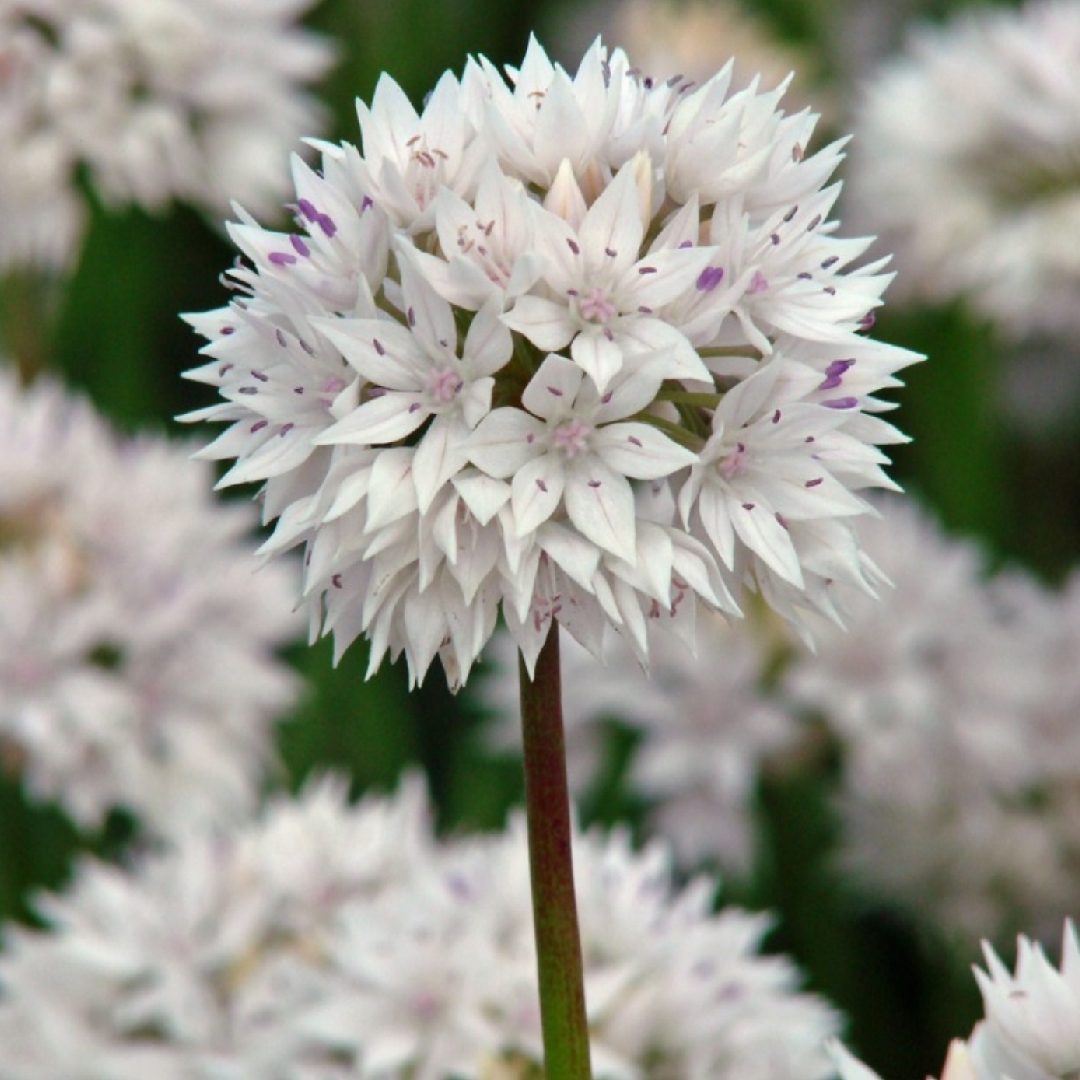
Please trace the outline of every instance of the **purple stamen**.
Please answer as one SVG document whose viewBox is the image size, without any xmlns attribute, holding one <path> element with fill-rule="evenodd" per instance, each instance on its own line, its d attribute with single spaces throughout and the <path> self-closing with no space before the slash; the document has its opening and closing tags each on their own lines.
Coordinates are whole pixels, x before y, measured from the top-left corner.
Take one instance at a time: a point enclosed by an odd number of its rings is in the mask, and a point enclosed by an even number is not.
<svg viewBox="0 0 1080 1080">
<path fill-rule="evenodd" d="M 657 272 L 657 268 L 652 266 L 640 266 L 638 270 L 639 275 L 644 275 L 653 274 Z"/>
<path fill-rule="evenodd" d="M 362 200 L 360 209 L 361 214 L 374 205 L 373 199 L 369 196 L 365 195 Z"/>
<path fill-rule="evenodd" d="M 543 492 L 548 493 L 548 488 L 545 481 L 541 478 L 537 478 L 536 483 L 537 487 Z"/>
<path fill-rule="evenodd" d="M 576 241 L 572 240 L 574 239 L 567 238 L 567 243 L 572 253 L 576 255 L 580 254 L 580 248 Z"/>
<path fill-rule="evenodd" d="M 271 252 L 268 256 L 268 261 L 272 264 L 278 266 L 283 266 L 296 263 L 296 256 L 285 252 Z"/>
<path fill-rule="evenodd" d="M 384 356 L 386 351 L 384 347 L 378 339 L 373 339 L 373 346 L 376 352 L 380 356 Z"/>
<path fill-rule="evenodd" d="M 591 488 L 598 489 L 601 485 L 601 481 L 597 480 L 589 480 L 587 485 Z"/>
<path fill-rule="evenodd" d="M 250 433 L 255 433 L 267 427 L 269 422 L 264 419 L 253 424 L 250 429 Z"/>
<path fill-rule="evenodd" d="M 628 436 L 628 440 L 631 444 L 641 448 L 643 444 L 640 439 L 634 436 Z"/>
<path fill-rule="evenodd" d="M 754 509 L 756 504 L 750 502 L 746 502 L 742 504 L 742 508 L 748 512 Z"/>
<path fill-rule="evenodd" d="M 306 257 L 310 255 L 310 249 L 303 239 L 299 236 L 295 234 L 290 234 L 290 241 L 293 247 L 299 255 Z"/>
<path fill-rule="evenodd" d="M 696 283 L 696 287 L 699 291 L 710 292 L 718 286 L 724 277 L 724 270 L 722 267 L 708 266 L 702 270 L 697 279 Z"/>
<path fill-rule="evenodd" d="M 823 401 L 820 403 L 825 407 L 836 409 L 848 409 L 857 407 L 858 403 L 858 398 L 851 396 L 836 398 Z"/>
<path fill-rule="evenodd" d="M 855 358 L 834 360 L 827 366 L 826 377 L 818 387 L 819 390 L 831 390 L 841 385 L 844 373 L 855 363 Z"/>
<path fill-rule="evenodd" d="M 819 477 L 820 478 L 815 478 L 805 482 L 804 486 L 807 488 L 811 488 L 815 487 L 819 485 L 823 482 L 823 478 Z"/>
<path fill-rule="evenodd" d="M 319 226 L 328 238 L 333 238 L 337 231 L 337 227 L 332 217 L 326 214 L 320 213 L 316 219 Z"/>
<path fill-rule="evenodd" d="M 250 371 L 252 376 L 261 382 L 265 383 L 269 381 L 269 377 L 264 372 L 254 369 Z"/>
<path fill-rule="evenodd" d="M 305 198 L 302 198 L 297 201 L 297 207 L 308 220 L 313 222 L 317 220 L 320 215 L 314 204 Z"/>
</svg>

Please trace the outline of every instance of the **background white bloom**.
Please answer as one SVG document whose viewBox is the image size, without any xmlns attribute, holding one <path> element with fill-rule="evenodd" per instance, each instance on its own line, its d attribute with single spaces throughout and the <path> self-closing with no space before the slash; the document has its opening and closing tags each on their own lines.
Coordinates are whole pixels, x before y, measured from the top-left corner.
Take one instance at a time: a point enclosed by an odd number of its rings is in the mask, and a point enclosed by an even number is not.
<svg viewBox="0 0 1080 1080">
<path fill-rule="evenodd" d="M 9 374 L 0 379 L 0 742 L 5 760 L 36 797 L 56 799 L 79 824 L 94 828 L 112 806 L 127 808 L 150 833 L 170 833 L 203 823 L 234 820 L 250 810 L 271 757 L 271 722 L 295 700 L 298 683 L 273 652 L 299 629 L 292 610 L 293 575 L 285 565 L 259 568 L 251 557 L 253 516 L 246 507 L 220 505 L 208 496 L 209 469 L 188 459 L 189 448 L 151 438 L 123 439 L 113 435 L 86 402 L 71 398 L 51 382 L 20 391 Z"/>
<path fill-rule="evenodd" d="M 965 941 L 1004 935 L 1023 926 L 1041 936 L 1054 932 L 1073 905 L 1078 885 L 1076 782 L 1080 769 L 1073 722 L 1080 699 L 1075 671 L 1077 642 L 1076 585 L 1054 594 L 1016 570 L 990 577 L 984 557 L 972 543 L 948 538 L 916 507 L 883 506 L 883 519 L 860 523 L 861 542 L 889 581 L 878 604 L 861 597 L 852 606 L 846 632 L 822 632 L 817 655 L 794 658 L 782 681 L 791 703 L 822 718 L 837 739 L 843 761 L 840 784 L 841 856 L 856 885 Z"/>
<path fill-rule="evenodd" d="M 294 232 L 269 233 L 245 213 L 229 231 L 248 260 L 226 275 L 237 296 L 229 308 L 190 317 L 211 362 L 191 373 L 227 399 L 187 417 L 230 423 L 205 455 L 237 460 L 224 482 L 264 481 L 265 517 L 278 522 L 267 553 L 305 545 L 305 598 L 314 631 L 334 631 L 338 654 L 361 633 L 372 641 L 370 670 L 404 652 L 414 682 L 440 657 L 452 688 L 462 684 L 502 613 L 530 668 L 553 620 L 595 653 L 609 625 L 647 657 L 649 621 L 671 618 L 691 637 L 696 609 L 737 613 L 739 592 L 752 588 L 804 631 L 810 610 L 835 613 L 837 583 L 873 588 L 848 520 L 868 510 L 858 490 L 890 485 L 878 447 L 904 438 L 876 415 L 889 407 L 876 397 L 916 355 L 863 337 L 888 279 L 880 263 L 858 264 L 867 242 L 838 239 L 829 216 L 839 188 L 824 185 L 840 159 L 840 143 L 808 156 L 815 116 L 780 111 L 781 90 L 731 89 L 730 66 L 699 88 L 679 78 L 656 84 L 597 40 L 571 76 L 533 40 L 520 67 L 503 75 L 484 58 L 469 61 L 460 80 L 447 73 L 418 112 L 387 75 L 359 113 L 363 146 L 321 144 L 321 174 L 295 163 Z M 750 418 L 763 434 L 741 444 L 737 428 Z M 641 509 L 645 482 L 664 491 Z"/>
<path fill-rule="evenodd" d="M 304 134 L 315 134 L 323 119 L 322 109 L 306 89 L 329 69 L 333 53 L 327 41 L 294 25 L 312 0 L 86 0 L 75 4 L 50 0 L 4 0 L 0 7 L 0 220 L 17 230 L 12 237 L 5 227 L 0 261 L 63 267 L 73 255 L 84 212 L 74 170 L 83 166 L 93 188 L 106 203 L 160 210 L 175 200 L 186 201 L 217 219 L 235 197 L 263 213 L 271 213 L 287 187 L 286 155 Z"/>
<path fill-rule="evenodd" d="M 147 859 L 128 872 L 86 862 L 68 893 L 42 901 L 47 932 L 14 930 L 0 964 L 0 1046 L 6 1075 L 17 1080 L 48 1076 L 132 1075 L 139 1070 L 170 1079 L 210 1074 L 257 1080 L 302 1076 L 395 1080 L 479 1078 L 493 1062 L 522 1060 L 538 1068 L 541 1044 L 523 822 L 517 820 L 505 834 L 437 843 L 431 833 L 423 790 L 412 780 L 393 797 L 348 805 L 341 783 L 310 784 L 298 800 L 274 802 L 261 819 L 230 835 L 188 836 L 171 852 Z M 647 1080 L 728 1075 L 760 1080 L 821 1080 L 831 1072 L 821 1044 L 837 1030 L 837 1017 L 821 1000 L 797 990 L 798 972 L 786 957 L 757 954 L 769 918 L 732 909 L 711 914 L 712 888 L 705 880 L 677 890 L 663 847 L 633 852 L 623 834 L 577 836 L 575 854 L 595 1076 Z"/>
<path fill-rule="evenodd" d="M 1080 226 L 1080 173 L 1076 167 L 1080 135 L 1080 90 L 1073 75 L 1080 41 L 1080 9 L 1068 0 L 1033 0 L 1018 10 L 984 6 L 965 11 L 946 26 L 914 34 L 907 52 L 889 63 L 869 86 L 856 118 L 850 189 L 858 219 L 880 233 L 897 257 L 902 292 L 931 300 L 967 296 L 982 315 L 1011 332 L 1080 333 L 1075 297 L 1080 277 L 1080 259 L 1074 239 Z"/>
</svg>

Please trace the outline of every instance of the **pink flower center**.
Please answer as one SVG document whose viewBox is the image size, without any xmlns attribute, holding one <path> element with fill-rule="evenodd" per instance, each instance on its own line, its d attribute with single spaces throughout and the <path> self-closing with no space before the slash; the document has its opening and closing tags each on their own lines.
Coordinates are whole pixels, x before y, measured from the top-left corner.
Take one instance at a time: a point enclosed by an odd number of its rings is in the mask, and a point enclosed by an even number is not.
<svg viewBox="0 0 1080 1080">
<path fill-rule="evenodd" d="M 438 403 L 449 403 L 461 388 L 463 384 L 461 379 L 453 369 L 441 369 L 432 374 L 428 386 L 429 393 Z"/>
<path fill-rule="evenodd" d="M 574 418 L 556 428 L 552 436 L 553 445 L 562 449 L 567 458 L 572 458 L 587 449 L 588 436 L 591 431 L 590 427 L 577 418 Z"/>
<path fill-rule="evenodd" d="M 725 458 L 719 462 L 717 468 L 722 477 L 729 479 L 737 475 L 745 468 L 748 458 L 746 446 L 741 442 L 736 444 L 735 450 Z"/>
<path fill-rule="evenodd" d="M 598 286 L 594 286 L 579 299 L 579 311 L 582 318 L 588 321 L 606 325 L 616 313 L 616 308 L 606 297 L 604 290 Z"/>
</svg>

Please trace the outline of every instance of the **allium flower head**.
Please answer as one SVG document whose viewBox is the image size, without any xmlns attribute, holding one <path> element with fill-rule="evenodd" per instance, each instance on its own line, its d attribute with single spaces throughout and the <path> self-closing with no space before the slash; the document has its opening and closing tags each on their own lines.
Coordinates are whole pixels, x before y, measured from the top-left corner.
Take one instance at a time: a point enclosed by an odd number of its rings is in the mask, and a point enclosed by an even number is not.
<svg viewBox="0 0 1080 1080">
<path fill-rule="evenodd" d="M 321 123 L 321 110 L 304 88 L 327 71 L 333 54 L 326 41 L 293 25 L 312 0 L 0 0 L 0 221 L 18 229 L 11 240 L 5 227 L 0 261 L 63 266 L 75 245 L 83 211 L 74 178 L 81 165 L 98 194 L 110 204 L 136 203 L 153 211 L 179 199 L 220 217 L 233 196 L 268 214 L 283 195 L 287 176 L 282 159 L 290 146 Z M 46 207 L 60 218 L 49 222 Z"/>
<path fill-rule="evenodd" d="M 243 1080 L 330 1077 L 346 1080 L 466 1080 L 540 1072 L 541 1040 L 523 821 L 501 835 L 442 843 L 432 837 L 422 788 L 410 781 L 394 797 L 348 806 L 340 783 L 310 785 L 297 801 L 274 803 L 260 820 L 227 835 L 187 836 L 173 849 L 128 871 L 85 862 L 70 892 L 43 902 L 47 933 L 13 930 L 0 965 L 0 1053 L 10 1080 L 97 1075 L 226 1076 Z M 666 1080 L 727 1075 L 759 1080 L 823 1080 L 830 1070 L 821 1044 L 837 1030 L 837 1017 L 822 1001 L 797 990 L 798 974 L 787 958 L 756 953 L 769 920 L 733 909 L 711 914 L 712 889 L 705 881 L 677 890 L 661 847 L 635 853 L 619 833 L 575 837 L 592 1057 L 597 1080 Z"/>
<path fill-rule="evenodd" d="M 151 438 L 120 440 L 89 407 L 46 382 L 21 392 L 8 374 L 0 376 L 0 761 L 17 771 L 35 796 L 56 799 L 82 826 L 97 826 L 110 806 L 130 809 L 151 834 L 169 833 L 208 821 L 225 822 L 249 812 L 270 757 L 270 721 L 294 701 L 297 683 L 273 651 L 298 629 L 291 608 L 292 574 L 282 565 L 253 572 L 249 549 L 253 519 L 245 507 L 217 505 L 207 497 L 208 469 L 188 459 L 188 450 Z"/>
<path fill-rule="evenodd" d="M 501 612 L 531 667 L 553 620 L 596 652 L 606 626 L 615 628 L 647 660 L 649 622 L 692 627 L 696 608 L 736 613 L 738 591 L 752 587 L 798 626 L 813 608 L 833 612 L 832 581 L 870 588 L 849 522 L 868 509 L 858 490 L 889 485 L 877 445 L 902 438 L 876 414 L 887 407 L 876 396 L 914 356 L 863 336 L 888 278 L 878 263 L 852 268 L 867 242 L 838 239 L 828 218 L 838 187 L 823 187 L 841 157 L 839 143 L 807 156 L 815 117 L 780 112 L 778 91 L 730 90 L 730 66 L 700 87 L 678 78 L 655 83 L 597 40 L 573 75 L 552 63 L 534 39 L 520 67 L 504 76 L 483 58 L 470 60 L 461 79 L 445 74 L 419 113 L 386 75 L 359 114 L 363 147 L 323 144 L 319 171 L 295 162 L 294 230 L 270 233 L 242 210 L 230 233 L 248 260 L 227 274 L 237 296 L 228 307 L 188 318 L 207 340 L 206 365 L 188 374 L 218 388 L 225 401 L 190 416 L 230 424 L 205 454 L 237 460 L 224 482 L 263 481 L 266 517 L 279 520 L 266 552 L 306 547 L 305 595 L 315 631 L 334 631 L 339 653 L 361 632 L 372 640 L 371 667 L 403 651 L 416 681 L 439 654 L 453 687 L 464 681 Z"/>
<path fill-rule="evenodd" d="M 1080 94 L 1074 74 L 1080 45 L 1080 8 L 1068 0 L 1031 0 L 1020 9 L 986 6 L 972 8 L 946 27 L 920 30 L 907 53 L 891 62 L 869 88 L 855 124 L 858 139 L 853 157 L 851 188 L 860 220 L 879 230 L 897 253 L 903 289 L 926 300 L 968 296 L 982 315 L 1013 332 L 1080 333 L 1075 295 L 1080 281 L 1080 261 L 1075 240 L 1080 224 Z"/>
<path fill-rule="evenodd" d="M 861 521 L 860 542 L 892 584 L 874 604 L 861 597 L 851 604 L 848 632 L 822 631 L 817 655 L 797 658 L 783 674 L 783 690 L 792 705 L 821 717 L 836 738 L 843 758 L 840 793 L 841 857 L 861 888 L 918 916 L 926 924 L 967 942 L 985 936 L 996 940 L 1023 927 L 1043 938 L 1072 910 L 1080 883 L 1080 847 L 1078 843 L 1080 751 L 1075 722 L 1080 700 L 1076 663 L 1080 641 L 1080 578 L 1054 593 L 1017 571 L 990 576 L 981 551 L 971 542 L 948 537 L 918 507 L 882 506 L 883 519 Z"/>
</svg>

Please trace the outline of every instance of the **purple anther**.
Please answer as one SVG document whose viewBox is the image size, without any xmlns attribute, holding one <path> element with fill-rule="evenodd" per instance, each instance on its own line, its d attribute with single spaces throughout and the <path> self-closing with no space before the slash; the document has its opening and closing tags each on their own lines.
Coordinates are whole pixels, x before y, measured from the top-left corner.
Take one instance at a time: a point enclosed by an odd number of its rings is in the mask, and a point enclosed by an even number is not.
<svg viewBox="0 0 1080 1080">
<path fill-rule="evenodd" d="M 536 478 L 536 484 L 538 489 L 545 493 L 549 492 L 545 481 L 541 478 Z"/>
<path fill-rule="evenodd" d="M 756 504 L 749 502 L 742 503 L 742 508 L 748 512 L 754 509 Z"/>
<path fill-rule="evenodd" d="M 820 265 L 822 269 L 828 269 L 834 265 L 839 261 L 839 255 L 832 255 L 824 260 Z"/>
<path fill-rule="evenodd" d="M 535 441 L 535 433 L 528 433 L 526 437 L 526 441 L 528 445 L 532 445 Z"/>
<path fill-rule="evenodd" d="M 618 252 L 615 249 L 608 247 L 604 249 L 607 256 L 612 258 L 617 257 Z"/>
<path fill-rule="evenodd" d="M 645 305 L 639 305 L 637 309 L 638 313 L 646 315 L 650 315 L 653 314 L 653 309 Z"/>
<path fill-rule="evenodd" d="M 868 330 L 873 326 L 876 318 L 875 313 L 873 311 L 869 312 L 860 319 L 857 324 L 860 330 Z"/>
<path fill-rule="evenodd" d="M 790 223 L 798 212 L 798 205 L 794 205 L 783 217 L 783 223 Z"/>
<path fill-rule="evenodd" d="M 381 356 L 385 355 L 386 350 L 382 344 L 378 339 L 373 339 L 372 343 L 375 350 L 378 355 Z"/>
<path fill-rule="evenodd" d="M 779 234 L 774 231 L 770 236 L 770 241 L 773 246 L 778 246 L 781 242 Z"/>
<path fill-rule="evenodd" d="M 284 332 L 280 327 L 275 330 L 275 337 L 279 345 L 284 348 L 288 344 L 286 336 Z"/>
<path fill-rule="evenodd" d="M 237 393 L 245 395 L 256 395 L 259 390 L 255 387 L 246 386 L 238 388 Z"/>
<path fill-rule="evenodd" d="M 414 308 L 410 306 L 407 311 L 407 320 L 410 327 L 411 328 L 415 327 L 416 323 L 416 317 Z"/>
<path fill-rule="evenodd" d="M 220 328 L 220 335 L 227 336 L 233 334 L 236 328 L 230 325 L 225 325 Z"/>
<path fill-rule="evenodd" d="M 827 294 L 832 296 L 836 295 L 836 288 L 832 286 L 827 286 L 822 290 Z"/>
<path fill-rule="evenodd" d="M 422 404 L 418 402 L 414 402 L 409 406 L 408 411 L 410 414 L 414 413 L 422 408 Z"/>
<path fill-rule="evenodd" d="M 774 425 L 779 423 L 781 418 L 781 411 L 778 407 L 775 411 L 771 418 L 771 421 Z"/>
<path fill-rule="evenodd" d="M 777 522 L 782 528 L 787 529 L 789 528 L 788 523 L 786 519 L 782 513 L 776 511 L 775 518 Z"/>
<path fill-rule="evenodd" d="M 818 477 L 805 482 L 804 487 L 808 488 L 812 488 L 820 485 L 823 481 L 823 477 Z"/>
<path fill-rule="evenodd" d="M 557 387 L 549 385 L 547 388 L 550 394 L 557 397 L 562 397 L 564 394 L 563 390 Z"/>
<path fill-rule="evenodd" d="M 695 284 L 698 291 L 710 292 L 716 288 L 724 278 L 724 268 L 715 266 L 707 266 L 702 270 L 697 279 Z"/>
<path fill-rule="evenodd" d="M 808 272 L 803 271 L 796 275 L 799 280 L 810 280 L 813 276 Z"/>
<path fill-rule="evenodd" d="M 251 369 L 251 375 L 259 381 L 265 383 L 269 381 L 269 377 L 263 372 L 259 370 Z"/>
<path fill-rule="evenodd" d="M 374 205 L 374 202 L 370 196 L 365 195 L 362 200 L 360 208 L 360 212 L 361 214 Z"/>
<path fill-rule="evenodd" d="M 689 240 L 683 240 L 678 246 L 679 250 L 692 248 L 694 246 L 693 241 Z"/>
<path fill-rule="evenodd" d="M 298 234 L 290 234 L 290 241 L 293 247 L 298 254 L 307 258 L 310 254 L 310 249 L 303 239 Z"/>
<path fill-rule="evenodd" d="M 841 385 L 844 373 L 856 362 L 854 358 L 838 359 L 830 362 L 826 370 L 826 377 L 816 389 L 822 390 L 831 390 Z"/>
<path fill-rule="evenodd" d="M 857 407 L 858 403 L 858 398 L 851 396 L 847 396 L 838 398 L 830 399 L 820 402 L 825 407 L 836 409 L 849 409 Z"/>
<path fill-rule="evenodd" d="M 643 445 L 640 439 L 635 436 L 628 436 L 628 440 L 631 444 L 641 448 Z"/>
<path fill-rule="evenodd" d="M 590 488 L 597 489 L 601 486 L 601 480 L 589 480 L 588 485 Z"/>
<path fill-rule="evenodd" d="M 296 206 L 307 219 L 313 222 L 318 219 L 319 213 L 314 204 L 305 198 L 302 198 L 297 201 Z"/>
<path fill-rule="evenodd" d="M 267 427 L 269 422 L 264 419 L 256 422 L 250 427 L 250 433 L 253 434 Z"/>
<path fill-rule="evenodd" d="M 294 386 L 293 389 L 293 393 L 297 395 L 303 395 L 305 392 L 305 387 L 301 386 Z"/>
<path fill-rule="evenodd" d="M 334 573 L 331 578 L 331 582 L 334 588 L 341 589 L 343 586 L 343 578 L 341 573 Z"/>
<path fill-rule="evenodd" d="M 609 390 L 603 394 L 600 400 L 600 403 L 605 405 L 609 403 L 612 399 L 613 395 L 613 391 Z"/>
<path fill-rule="evenodd" d="M 324 233 L 329 238 L 333 238 L 337 231 L 337 227 L 332 217 L 324 213 L 320 213 L 315 220 Z"/>
<path fill-rule="evenodd" d="M 639 266 L 638 271 L 639 275 L 646 275 L 653 274 L 657 272 L 657 268 L 653 266 Z"/>
<path fill-rule="evenodd" d="M 218 370 L 218 376 L 223 377 L 228 371 L 232 370 L 235 366 L 232 362 L 226 362 L 221 364 Z"/>
<path fill-rule="evenodd" d="M 268 254 L 268 260 L 272 265 L 281 266 L 295 264 L 297 260 L 295 255 L 288 253 L 275 251 Z"/>
<path fill-rule="evenodd" d="M 294 429 L 295 423 L 289 422 L 282 426 L 279 432 L 279 437 L 285 437 L 290 431 Z"/>
<path fill-rule="evenodd" d="M 576 255 L 580 254 L 580 248 L 576 241 L 570 238 L 567 238 L 567 243 L 572 253 Z"/>
</svg>

